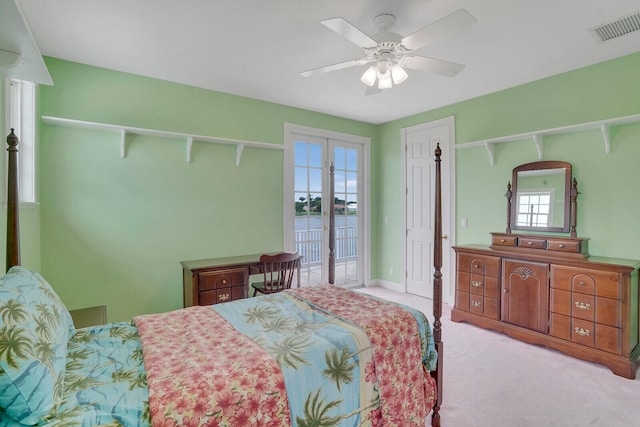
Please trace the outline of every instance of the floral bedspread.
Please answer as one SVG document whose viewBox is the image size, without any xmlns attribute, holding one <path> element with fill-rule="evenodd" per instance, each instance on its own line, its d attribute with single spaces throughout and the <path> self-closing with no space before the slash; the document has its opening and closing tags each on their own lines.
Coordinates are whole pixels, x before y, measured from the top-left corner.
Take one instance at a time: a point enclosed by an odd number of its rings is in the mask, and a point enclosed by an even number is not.
<svg viewBox="0 0 640 427">
<path fill-rule="evenodd" d="M 195 307 L 164 314 L 140 316 L 135 319 L 144 351 L 144 361 L 149 387 L 149 405 L 153 426 L 301 426 L 399 426 L 422 425 L 435 397 L 435 386 L 422 361 L 429 363 L 436 359 L 429 328 L 422 313 L 330 285 L 296 290 L 207 307 Z"/>
<path fill-rule="evenodd" d="M 430 327 L 424 314 L 414 309 L 333 286 L 332 285 L 307 288 L 293 289 L 290 292 L 303 298 L 319 308 L 348 320 L 365 330 L 375 348 L 375 374 L 377 378 L 380 396 L 380 406 L 374 413 L 374 425 L 405 427 L 410 426 L 424 426 L 425 417 L 433 406 L 436 398 L 436 386 L 435 381 L 428 372 L 435 369 L 437 355 Z M 425 365 L 418 363 L 422 359 Z"/>
</svg>

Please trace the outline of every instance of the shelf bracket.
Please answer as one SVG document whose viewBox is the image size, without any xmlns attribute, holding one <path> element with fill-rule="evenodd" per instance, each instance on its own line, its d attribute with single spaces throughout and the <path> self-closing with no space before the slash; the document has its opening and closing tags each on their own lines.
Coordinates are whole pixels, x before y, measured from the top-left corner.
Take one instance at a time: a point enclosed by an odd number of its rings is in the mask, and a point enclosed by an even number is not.
<svg viewBox="0 0 640 427">
<path fill-rule="evenodd" d="M 605 153 L 608 154 L 610 153 L 610 130 L 608 125 L 604 123 L 600 125 L 600 130 L 601 130 L 604 141 L 605 147 Z"/>
<path fill-rule="evenodd" d="M 123 160 L 126 156 L 126 136 L 127 134 L 126 129 L 122 128 L 120 131 L 121 135 L 121 146 L 120 155 Z"/>
<path fill-rule="evenodd" d="M 239 166 L 243 149 L 244 149 L 244 144 L 237 144 L 236 147 L 236 166 Z"/>
<path fill-rule="evenodd" d="M 486 142 L 484 145 L 489 155 L 491 167 L 492 166 L 494 165 L 494 144 L 490 142 Z"/>
<path fill-rule="evenodd" d="M 538 134 L 534 134 L 533 136 L 532 134 L 533 141 L 536 146 L 537 151 L 538 155 L 538 159 L 541 161 L 543 158 L 543 136 Z"/>
<path fill-rule="evenodd" d="M 186 162 L 189 163 L 191 162 L 191 155 L 193 142 L 193 138 L 192 136 L 188 136 L 186 140 Z"/>
</svg>

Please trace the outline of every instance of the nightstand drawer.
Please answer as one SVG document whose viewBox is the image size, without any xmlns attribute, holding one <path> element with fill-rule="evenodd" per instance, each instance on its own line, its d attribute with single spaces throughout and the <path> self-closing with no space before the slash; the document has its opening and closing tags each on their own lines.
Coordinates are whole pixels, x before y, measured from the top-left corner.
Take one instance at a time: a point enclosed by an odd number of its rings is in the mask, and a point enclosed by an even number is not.
<svg viewBox="0 0 640 427">
<path fill-rule="evenodd" d="M 240 285 L 244 286 L 247 281 L 247 269 L 237 269 L 235 270 L 221 270 L 202 272 L 198 273 L 197 277 L 198 279 L 198 291 L 204 291 L 222 288 L 228 288 Z"/>
</svg>

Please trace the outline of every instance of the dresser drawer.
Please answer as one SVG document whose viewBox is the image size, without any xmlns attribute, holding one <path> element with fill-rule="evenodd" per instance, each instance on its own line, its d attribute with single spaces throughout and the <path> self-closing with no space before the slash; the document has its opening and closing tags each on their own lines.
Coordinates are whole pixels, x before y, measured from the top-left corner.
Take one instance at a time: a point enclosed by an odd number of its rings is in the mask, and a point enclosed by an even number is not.
<svg viewBox="0 0 640 427">
<path fill-rule="evenodd" d="M 469 291 L 473 294 L 480 295 L 480 296 L 484 295 L 485 281 L 485 276 L 477 274 L 470 274 L 470 282 Z"/>
<path fill-rule="evenodd" d="M 620 276 L 618 273 L 581 269 L 570 267 L 559 267 L 554 265 L 552 268 L 552 275 L 551 286 L 554 288 L 570 290 L 581 293 L 595 295 L 608 298 L 621 299 L 622 293 Z"/>
<path fill-rule="evenodd" d="M 571 324 L 571 341 L 584 345 L 591 347 L 594 347 L 595 337 L 594 323 L 584 320 L 577 319 L 573 318 Z"/>
<path fill-rule="evenodd" d="M 485 275 L 493 277 L 500 277 L 500 258 L 498 257 L 474 255 L 475 254 L 457 254 L 457 267 L 459 271 L 461 271 L 476 274 Z"/>
<path fill-rule="evenodd" d="M 470 294 L 469 297 L 470 298 L 469 305 L 469 311 L 487 317 L 495 319 L 499 319 L 499 307 L 498 300 L 494 299 L 495 298 L 482 297 L 478 295 Z"/>
<path fill-rule="evenodd" d="M 198 285 L 198 291 L 204 291 L 222 288 L 228 288 L 241 285 L 244 286 L 247 280 L 247 273 L 246 269 L 238 269 L 234 270 L 220 270 L 199 272 L 197 275 Z"/>
<path fill-rule="evenodd" d="M 618 328 L 622 326 L 621 322 L 622 316 L 622 304 L 620 300 L 600 297 L 595 297 L 595 321 L 600 324 L 603 324 Z"/>
<path fill-rule="evenodd" d="M 517 246 L 517 236 L 496 235 L 492 235 L 492 245 L 503 246 L 508 246 L 513 247 Z"/>
<path fill-rule="evenodd" d="M 563 241 L 559 240 L 547 239 L 547 249 L 550 251 L 568 252 L 575 253 L 581 253 L 581 246 L 580 242 L 574 241 Z"/>
<path fill-rule="evenodd" d="M 457 280 L 456 289 L 460 291 L 469 292 L 470 283 L 471 279 L 470 280 L 470 275 L 468 272 L 458 271 L 456 272 Z"/>
<path fill-rule="evenodd" d="M 595 298 L 593 295 L 589 295 L 577 293 L 573 292 L 572 295 L 572 304 L 571 302 L 572 317 L 585 320 L 591 321 L 595 321 Z"/>
<path fill-rule="evenodd" d="M 550 291 L 550 312 L 560 314 L 570 317 L 572 309 L 571 304 L 572 300 L 572 296 L 570 291 L 559 289 L 553 289 L 553 287 Z"/>
<path fill-rule="evenodd" d="M 518 247 L 524 247 L 538 249 L 546 249 L 547 241 L 546 239 L 532 238 L 528 238 L 522 236 L 518 238 Z"/>
<path fill-rule="evenodd" d="M 604 325 L 597 323 L 595 326 L 596 330 L 595 337 L 595 347 L 601 350 L 612 353 L 621 354 L 622 350 L 621 346 L 622 342 L 622 329 Z"/>
<path fill-rule="evenodd" d="M 458 290 L 456 292 L 456 296 L 455 307 L 461 310 L 469 311 L 470 307 L 470 293 Z"/>
<path fill-rule="evenodd" d="M 571 336 L 571 318 L 572 317 L 556 313 L 551 313 L 550 316 L 549 335 L 565 340 L 570 340 Z"/>
<path fill-rule="evenodd" d="M 605 325 L 600 324 L 577 319 L 572 319 L 571 341 L 591 347 L 595 347 L 606 352 L 618 354 L 621 352 L 621 329 Z"/>
<path fill-rule="evenodd" d="M 470 279 L 469 289 L 470 293 L 478 295 L 485 296 L 496 299 L 499 297 L 499 282 L 498 278 L 486 276 L 471 274 Z"/>
</svg>

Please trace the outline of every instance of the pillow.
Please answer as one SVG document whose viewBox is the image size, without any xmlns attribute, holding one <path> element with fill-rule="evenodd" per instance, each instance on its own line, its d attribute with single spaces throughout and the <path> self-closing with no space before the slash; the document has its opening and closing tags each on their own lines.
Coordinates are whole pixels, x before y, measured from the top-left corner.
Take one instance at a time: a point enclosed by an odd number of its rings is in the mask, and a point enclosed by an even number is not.
<svg viewBox="0 0 640 427">
<path fill-rule="evenodd" d="M 0 406 L 6 414 L 19 423 L 32 425 L 44 420 L 55 412 L 61 401 L 67 350 L 67 342 L 73 329 L 73 322 L 68 311 L 60 299 L 43 277 L 37 273 L 22 267 L 12 267 L 0 280 Z"/>
</svg>

